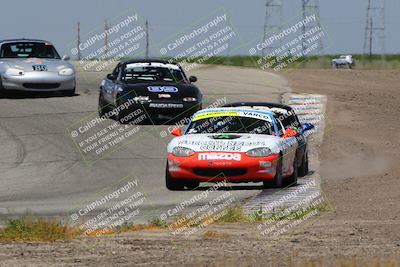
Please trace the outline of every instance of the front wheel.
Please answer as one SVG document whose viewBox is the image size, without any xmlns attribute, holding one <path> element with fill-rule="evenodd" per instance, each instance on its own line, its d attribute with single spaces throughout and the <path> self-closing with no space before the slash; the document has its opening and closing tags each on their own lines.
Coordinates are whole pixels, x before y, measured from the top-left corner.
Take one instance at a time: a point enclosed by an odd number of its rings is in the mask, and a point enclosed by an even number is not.
<svg viewBox="0 0 400 267">
<path fill-rule="evenodd" d="M 107 111 L 105 106 L 106 106 L 102 93 L 99 94 L 98 107 L 98 113 L 99 117 L 105 116 L 105 115 Z"/>
<path fill-rule="evenodd" d="M 286 185 L 290 186 L 294 186 L 297 185 L 298 177 L 298 172 L 297 161 L 297 157 L 295 157 L 293 164 L 293 172 L 290 176 L 286 178 Z"/>
<path fill-rule="evenodd" d="M 0 98 L 1 98 L 5 97 L 6 93 L 6 92 L 2 85 L 2 79 L 0 75 Z"/>
<path fill-rule="evenodd" d="M 308 152 L 306 151 L 303 156 L 301 164 L 298 169 L 298 175 L 299 177 L 303 177 L 307 175 L 309 171 L 309 165 L 308 156 Z"/>
<path fill-rule="evenodd" d="M 283 186 L 283 182 L 282 165 L 282 159 L 280 155 L 280 158 L 277 160 L 276 173 L 273 180 L 269 180 L 263 181 L 263 184 L 264 188 L 280 188 Z"/>
<path fill-rule="evenodd" d="M 170 174 L 168 164 L 166 166 L 166 172 L 165 176 L 166 186 L 168 190 L 174 191 L 183 190 L 185 185 L 184 182 L 173 178 Z"/>
</svg>

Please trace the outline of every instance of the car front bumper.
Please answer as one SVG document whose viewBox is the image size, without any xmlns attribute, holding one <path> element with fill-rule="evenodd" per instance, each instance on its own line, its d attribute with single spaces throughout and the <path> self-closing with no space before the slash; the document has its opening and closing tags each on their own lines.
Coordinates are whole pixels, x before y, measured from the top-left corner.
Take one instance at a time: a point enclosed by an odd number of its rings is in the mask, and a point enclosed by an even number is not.
<svg viewBox="0 0 400 267">
<path fill-rule="evenodd" d="M 215 160 L 202 160 L 200 154 L 217 153 L 226 153 L 224 152 L 196 152 L 195 154 L 189 157 L 177 157 L 170 153 L 168 155 L 168 169 L 171 176 L 175 179 L 190 180 L 194 180 L 202 182 L 215 182 L 219 181 L 240 182 L 257 182 L 274 179 L 276 172 L 276 166 L 279 158 L 279 154 L 272 154 L 266 157 L 249 157 L 244 153 L 233 153 L 242 155 L 240 161 L 230 160 L 223 160 L 219 159 Z"/>
<path fill-rule="evenodd" d="M 3 89 L 8 90 L 28 91 L 41 92 L 53 91 L 70 90 L 74 89 L 76 85 L 75 75 L 69 76 L 62 76 L 57 73 L 53 72 L 27 72 L 21 76 L 10 76 L 5 74 L 1 76 Z"/>
</svg>

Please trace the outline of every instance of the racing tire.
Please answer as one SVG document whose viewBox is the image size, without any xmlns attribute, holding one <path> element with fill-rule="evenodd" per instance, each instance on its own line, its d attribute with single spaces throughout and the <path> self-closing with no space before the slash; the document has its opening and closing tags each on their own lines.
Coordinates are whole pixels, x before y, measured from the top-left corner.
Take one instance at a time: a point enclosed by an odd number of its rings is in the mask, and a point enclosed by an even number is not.
<svg viewBox="0 0 400 267">
<path fill-rule="evenodd" d="M 282 164 L 282 160 L 281 156 L 280 156 L 277 163 L 276 169 L 276 173 L 273 179 L 274 180 L 269 180 L 263 181 L 263 187 L 266 188 L 280 188 L 284 185 L 283 182 Z"/>
<path fill-rule="evenodd" d="M 6 96 L 6 92 L 3 87 L 2 84 L 2 79 L 0 75 L 0 99 L 5 97 Z"/>
<path fill-rule="evenodd" d="M 309 172 L 309 165 L 308 156 L 308 152 L 305 152 L 303 156 L 301 164 L 298 168 L 298 176 L 301 177 L 305 177 Z"/>
<path fill-rule="evenodd" d="M 64 96 L 75 96 L 76 87 L 75 89 L 75 87 L 72 89 L 68 90 L 64 90 L 63 93 Z"/>
<path fill-rule="evenodd" d="M 166 172 L 165 176 L 166 184 L 167 189 L 173 191 L 179 191 L 184 189 L 185 184 L 184 182 L 186 181 L 181 181 L 173 178 L 170 174 L 168 168 L 168 163 L 166 166 Z"/>
<path fill-rule="evenodd" d="M 196 181 L 186 181 L 185 185 L 187 189 L 192 190 L 196 189 L 198 186 L 199 188 L 200 182 Z"/>
<path fill-rule="evenodd" d="M 106 110 L 104 99 L 102 93 L 99 94 L 98 107 L 98 113 L 99 117 L 105 116 L 106 112 L 107 114 L 107 108 Z"/>
<path fill-rule="evenodd" d="M 298 173 L 297 160 L 297 156 L 294 160 L 293 167 L 293 173 L 291 175 L 286 178 L 285 184 L 288 186 L 293 186 L 297 185 L 298 177 Z"/>
</svg>

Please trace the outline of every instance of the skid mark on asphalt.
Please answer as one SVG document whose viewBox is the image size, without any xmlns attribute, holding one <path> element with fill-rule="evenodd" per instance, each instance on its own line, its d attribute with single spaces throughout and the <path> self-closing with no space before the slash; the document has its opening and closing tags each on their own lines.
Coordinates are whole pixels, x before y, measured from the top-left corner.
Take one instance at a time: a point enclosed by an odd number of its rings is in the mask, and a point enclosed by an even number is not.
<svg viewBox="0 0 400 267">
<path fill-rule="evenodd" d="M 249 200 L 244 206 L 246 213 L 251 214 L 262 211 L 263 215 L 266 216 L 275 210 L 280 210 L 300 204 L 307 204 L 307 199 L 317 194 L 321 193 L 320 186 L 320 181 L 319 170 L 320 166 L 319 155 L 319 148 L 322 142 L 325 125 L 324 114 L 325 114 L 327 98 L 323 95 L 297 94 L 284 94 L 282 102 L 293 107 L 301 123 L 308 122 L 312 123 L 316 126 L 308 140 L 310 174 L 298 180 L 298 185 L 282 189 L 264 189 L 260 193 Z M 273 206 L 273 210 L 269 208 Z"/>
<path fill-rule="evenodd" d="M 8 151 L 9 153 L 13 153 L 15 154 L 15 158 L 11 166 L 6 169 L 10 169 L 18 167 L 22 162 L 23 162 L 26 156 L 26 149 L 21 139 L 8 128 L 3 124 L 0 124 L 0 132 L 5 132 L 2 136 L 9 140 L 12 144 L 15 144 L 14 149 L 12 149 L 16 151 Z M 5 142 L 3 143 L 7 143 L 9 142 Z"/>
</svg>

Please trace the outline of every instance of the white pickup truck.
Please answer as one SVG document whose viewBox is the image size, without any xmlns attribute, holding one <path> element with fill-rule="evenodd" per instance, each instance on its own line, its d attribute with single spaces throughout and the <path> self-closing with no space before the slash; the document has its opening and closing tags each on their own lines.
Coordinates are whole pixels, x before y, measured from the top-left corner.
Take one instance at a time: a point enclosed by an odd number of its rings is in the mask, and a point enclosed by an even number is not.
<svg viewBox="0 0 400 267">
<path fill-rule="evenodd" d="M 355 62 L 351 55 L 342 55 L 338 58 L 332 59 L 332 67 L 334 68 L 338 68 L 340 66 L 347 66 L 350 70 L 355 64 Z"/>
</svg>

